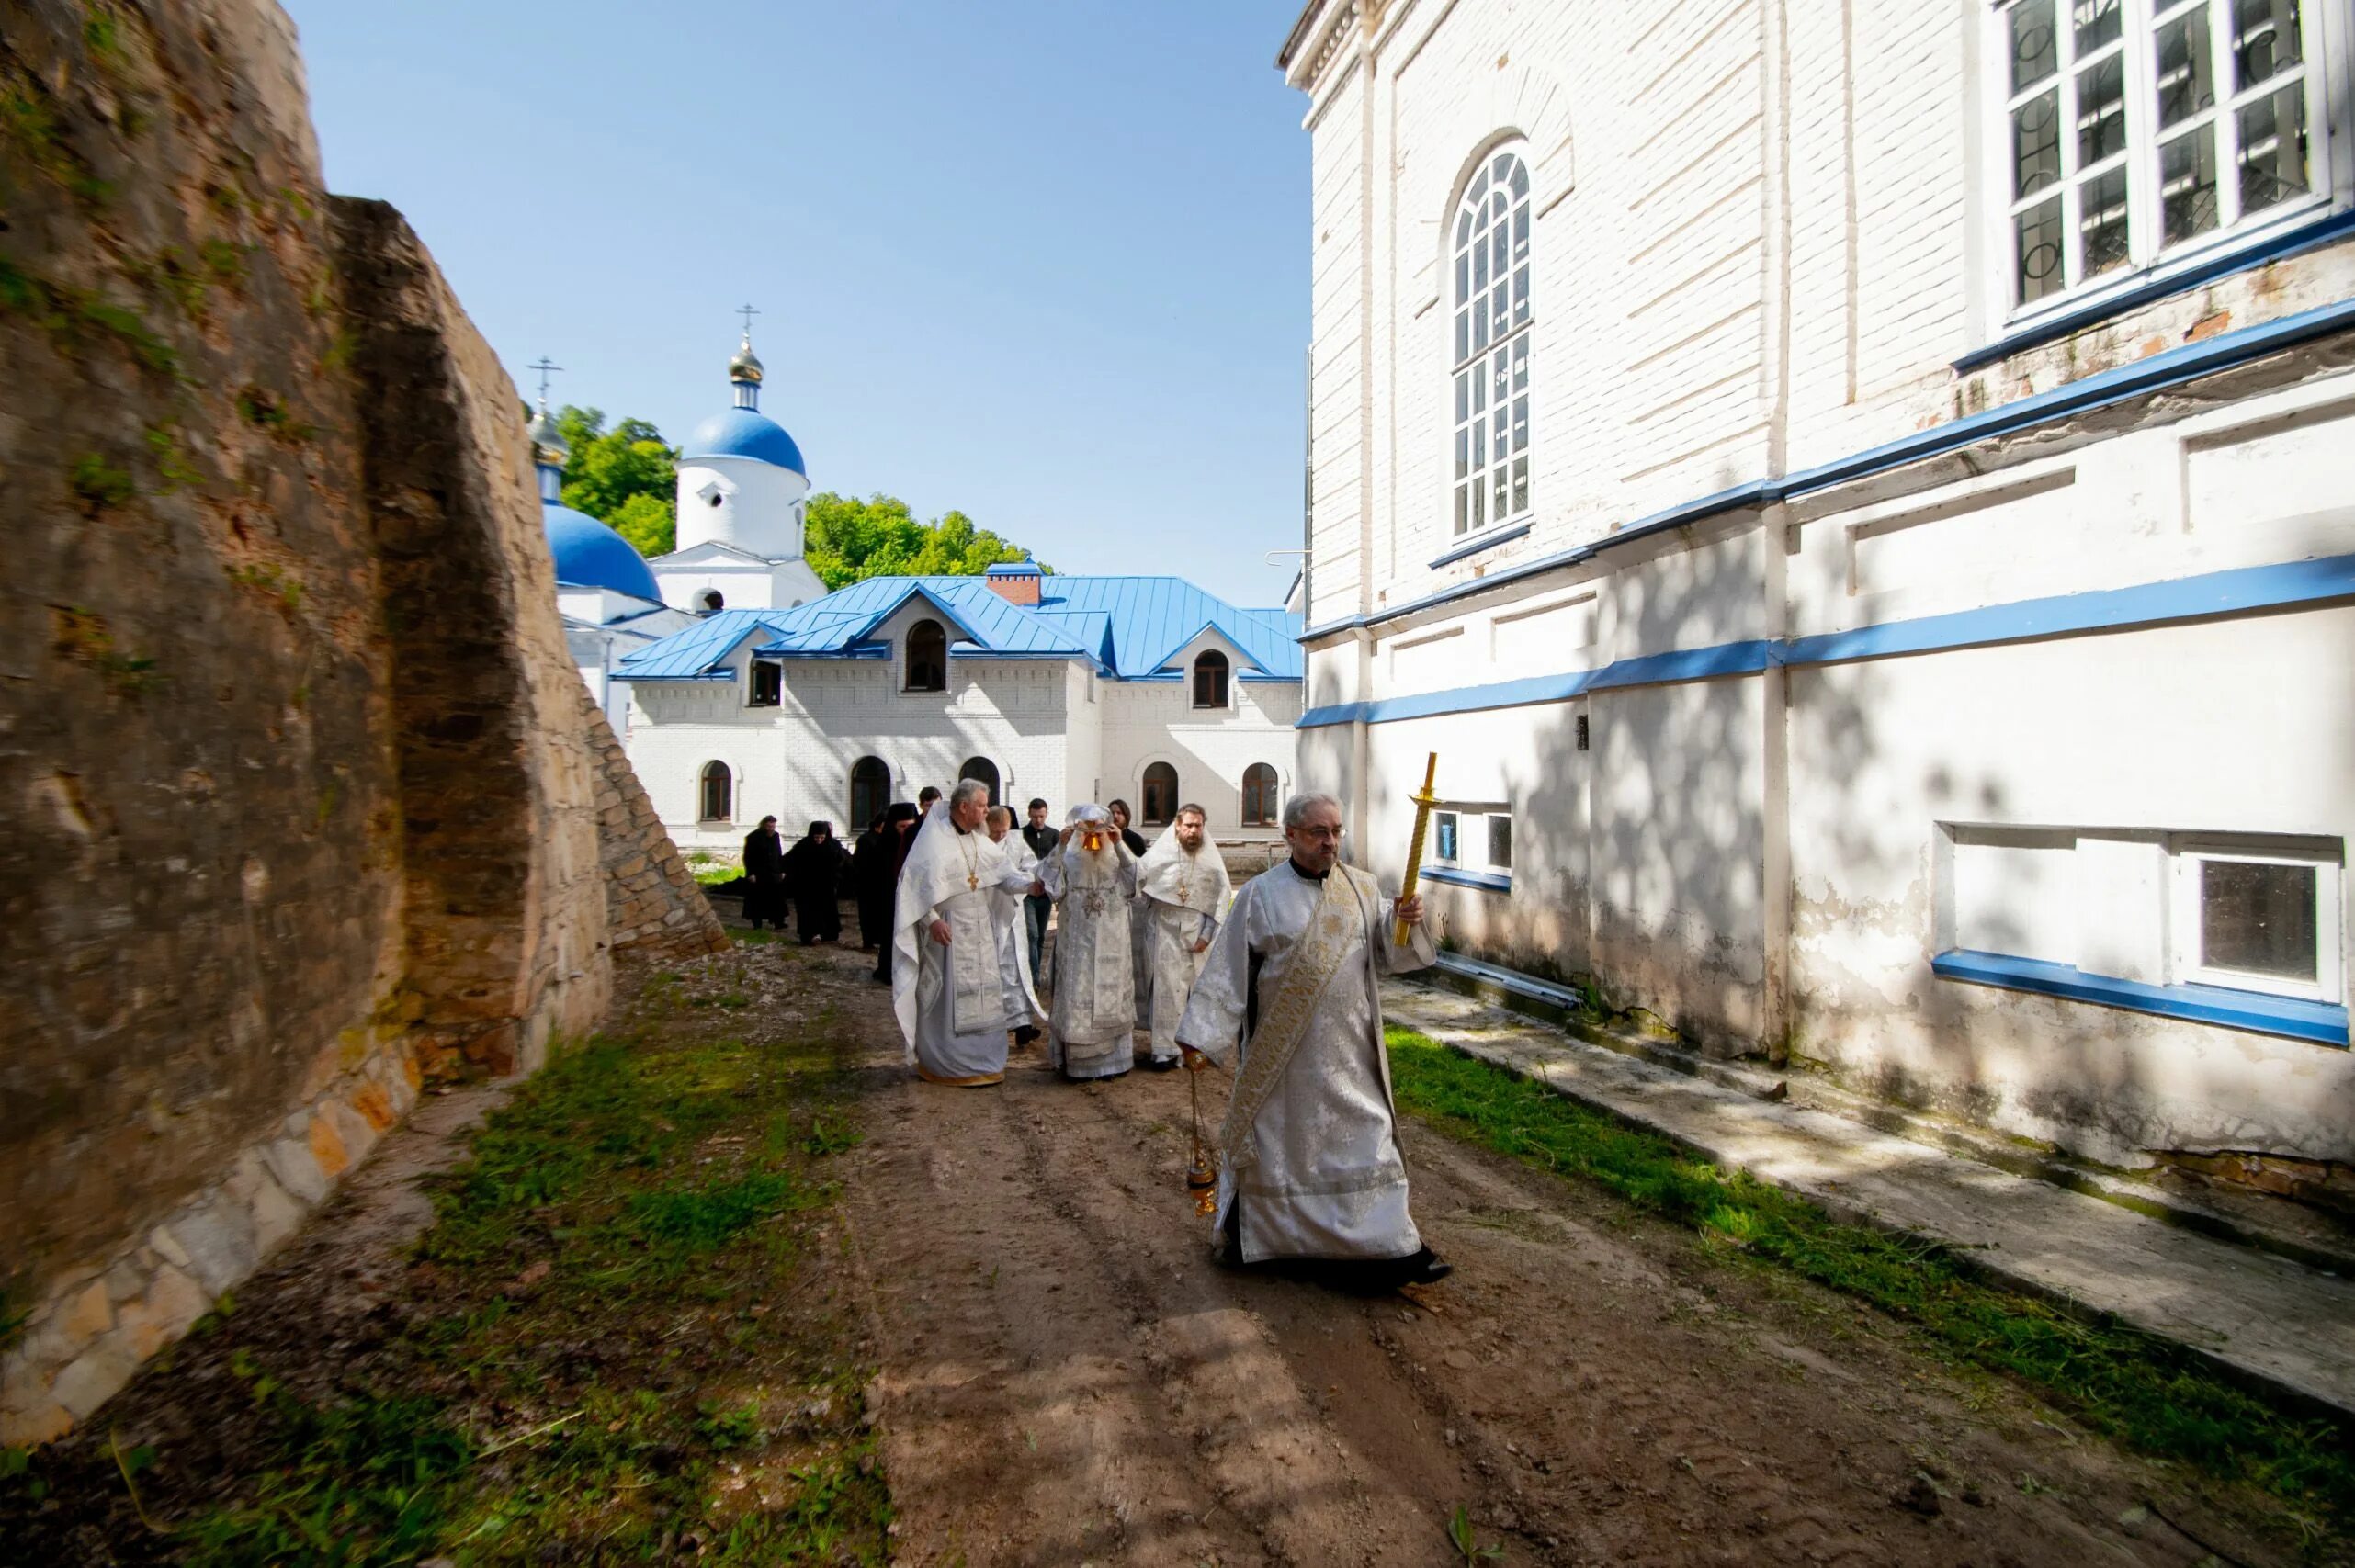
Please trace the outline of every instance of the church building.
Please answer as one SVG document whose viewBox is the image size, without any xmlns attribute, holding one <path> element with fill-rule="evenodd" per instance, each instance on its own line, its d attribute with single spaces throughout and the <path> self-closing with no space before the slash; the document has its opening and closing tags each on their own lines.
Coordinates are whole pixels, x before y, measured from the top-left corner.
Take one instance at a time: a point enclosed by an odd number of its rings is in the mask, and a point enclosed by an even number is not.
<svg viewBox="0 0 2355 1568">
<path fill-rule="evenodd" d="M 1395 885 L 1427 753 L 1444 797 L 1423 872 L 1457 955 L 1527 987 L 1574 978 L 1713 1051 L 1814 1061 L 1852 1085 L 2120 1164 L 2250 1153 L 2311 1174 L 2355 1163 L 2348 852 L 2355 795 L 2355 6 L 2343 0 L 1855 0 L 1632 6 L 1607 0 L 1308 0 L 1277 60 L 1306 102 L 1314 218 L 1303 785 L 1341 794 L 1364 862 Z"/>
<path fill-rule="evenodd" d="M 729 366 L 734 404 L 698 424 L 683 447 L 677 474 L 677 548 L 649 562 L 605 524 L 560 505 L 556 486 L 565 454 L 544 402 L 532 430 L 567 632 L 584 681 L 600 699 L 674 841 L 684 850 L 735 851 L 760 817 L 775 814 L 789 829 L 823 818 L 849 836 L 891 802 L 976 776 L 1017 807 L 1040 795 L 1060 815 L 1072 804 L 1124 798 L 1149 834 L 1187 803 L 1204 807 L 1212 834 L 1226 841 L 1275 840 L 1281 802 L 1294 785 L 1295 724 L 1301 712 L 1302 662 L 1297 606 L 1239 607 L 1176 577 L 1049 575 L 1029 561 L 992 568 L 987 576 L 876 577 L 830 593 L 802 556 L 808 471 L 794 438 L 757 408 L 764 370 L 747 338 Z"/>
</svg>

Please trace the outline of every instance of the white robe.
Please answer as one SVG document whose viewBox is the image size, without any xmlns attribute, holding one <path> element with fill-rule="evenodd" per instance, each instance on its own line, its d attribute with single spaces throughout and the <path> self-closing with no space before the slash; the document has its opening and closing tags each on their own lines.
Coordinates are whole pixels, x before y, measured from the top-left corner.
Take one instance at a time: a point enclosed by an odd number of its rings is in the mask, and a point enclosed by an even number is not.
<svg viewBox="0 0 2355 1568">
<path fill-rule="evenodd" d="M 895 903 L 893 998 L 911 1065 L 927 1080 L 963 1086 L 1002 1081 L 1010 1030 L 1035 1022 L 1037 1014 L 1018 916 L 1009 919 L 1002 911 L 1019 903 L 1000 896 L 1026 890 L 1030 878 L 981 830 L 960 833 L 947 818 L 945 803 L 936 803 L 902 867 Z M 932 939 L 929 927 L 937 919 L 949 924 L 952 942 L 945 948 Z"/>
<path fill-rule="evenodd" d="M 1178 1061 L 1177 1025 L 1207 954 L 1194 951 L 1194 943 L 1214 939 L 1232 891 L 1222 856 L 1207 837 L 1197 851 L 1186 852 L 1172 827 L 1156 840 L 1139 864 L 1137 917 L 1143 924 L 1142 959 L 1136 982 L 1139 996 L 1138 1014 L 1150 1034 L 1150 1058 L 1157 1063 Z"/>
<path fill-rule="evenodd" d="M 1039 876 L 1059 907 L 1049 1028 L 1049 1062 L 1073 1079 L 1111 1077 L 1127 1072 L 1133 1065 L 1134 981 L 1130 929 L 1137 883 L 1137 863 L 1116 835 L 1112 835 L 1105 849 L 1090 855 L 1075 840 L 1052 853 L 1040 866 Z"/>
<path fill-rule="evenodd" d="M 1179 1039 L 1220 1063 L 1238 1062 L 1238 1087 L 1250 1071 L 1251 1041 L 1270 1021 L 1262 1012 L 1291 998 L 1286 972 L 1308 944 L 1312 924 L 1330 916 L 1336 924 L 1323 936 L 1340 954 L 1320 991 L 1299 1000 L 1309 1009 L 1296 1048 L 1240 1140 L 1228 1145 L 1218 1175 L 1213 1238 L 1223 1238 L 1228 1208 L 1238 1208 L 1243 1262 L 1279 1258 L 1393 1259 L 1414 1253 L 1422 1243 L 1409 1210 L 1407 1175 L 1398 1144 L 1378 997 L 1379 976 L 1427 966 L 1436 959 L 1429 926 L 1415 926 L 1405 947 L 1392 944 L 1391 901 L 1362 870 L 1338 864 L 1330 875 L 1346 881 L 1329 906 L 1324 882 L 1299 874 L 1287 861 L 1245 884 L 1217 934 L 1176 1032 Z"/>
</svg>

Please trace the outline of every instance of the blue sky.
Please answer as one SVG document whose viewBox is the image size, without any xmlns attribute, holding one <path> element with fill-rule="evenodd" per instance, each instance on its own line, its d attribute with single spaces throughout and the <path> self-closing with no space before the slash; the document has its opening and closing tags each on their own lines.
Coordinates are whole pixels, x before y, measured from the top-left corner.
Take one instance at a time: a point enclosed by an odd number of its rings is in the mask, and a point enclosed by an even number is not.
<svg viewBox="0 0 2355 1568">
<path fill-rule="evenodd" d="M 407 215 L 524 390 L 542 353 L 564 367 L 553 397 L 654 421 L 674 443 L 727 397 L 739 302 L 759 305 L 754 341 L 769 370 L 762 406 L 796 434 L 818 489 L 898 494 L 926 518 L 957 507 L 1066 571 L 1176 571 L 1245 603 L 1274 603 L 1297 561 L 1263 553 L 1297 545 L 1309 231 L 1305 104 L 1271 64 L 1295 11 L 1285 0 L 1096 0 L 1093 3 L 704 3 L 672 7 L 506 0 L 286 0 L 300 28 L 330 187 L 391 201 Z"/>
</svg>

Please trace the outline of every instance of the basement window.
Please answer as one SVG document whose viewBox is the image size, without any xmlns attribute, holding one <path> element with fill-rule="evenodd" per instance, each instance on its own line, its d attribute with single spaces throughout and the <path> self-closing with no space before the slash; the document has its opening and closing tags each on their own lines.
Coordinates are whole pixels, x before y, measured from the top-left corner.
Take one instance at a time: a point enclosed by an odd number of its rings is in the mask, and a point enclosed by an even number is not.
<svg viewBox="0 0 2355 1568">
<path fill-rule="evenodd" d="M 2271 853 L 2234 845 L 2197 843 L 2180 848 L 2172 858 L 2175 951 L 2174 977 L 2180 982 L 2211 985 L 2328 1002 L 2341 998 L 2339 864 L 2308 854 Z"/>
</svg>

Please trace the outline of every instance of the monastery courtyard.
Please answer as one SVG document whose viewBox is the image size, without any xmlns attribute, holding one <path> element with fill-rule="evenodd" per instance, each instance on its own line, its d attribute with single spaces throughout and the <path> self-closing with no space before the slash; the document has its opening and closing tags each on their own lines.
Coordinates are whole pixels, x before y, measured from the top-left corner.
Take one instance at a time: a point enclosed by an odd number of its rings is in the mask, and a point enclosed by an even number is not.
<svg viewBox="0 0 2355 1568">
<path fill-rule="evenodd" d="M 1189 1112 L 1183 1073 L 1070 1085 L 1018 1050 L 1002 1091 L 947 1091 L 910 1077 L 885 998 L 855 950 L 798 947 L 740 930 L 729 953 L 624 974 L 608 1039 L 515 1087 L 461 1089 L 428 1101 L 294 1242 L 83 1430 L 35 1457 L 44 1501 L 0 1489 L 0 1533 L 13 1562 L 410 1562 L 427 1542 L 468 1544 L 428 1562 L 668 1561 L 980 1563 L 2255 1563 L 2339 1560 L 2321 1518 L 2219 1467 L 2147 1459 L 2089 1428 L 2121 1414 L 2004 1375 L 1937 1337 L 1932 1318 L 1878 1310 L 1867 1286 L 1835 1292 L 1715 1229 L 1481 1147 L 1464 1115 L 1416 1113 L 1403 1132 L 1419 1219 L 1458 1269 L 1443 1285 L 1373 1300 L 1216 1268 L 1183 1183 Z M 1500 1073 L 1394 1035 L 1401 1101 L 1463 1107 L 1511 1088 Z M 2026 1337 L 2050 1318 L 2029 1302 L 1980 1292 L 1989 1330 Z"/>
</svg>

